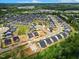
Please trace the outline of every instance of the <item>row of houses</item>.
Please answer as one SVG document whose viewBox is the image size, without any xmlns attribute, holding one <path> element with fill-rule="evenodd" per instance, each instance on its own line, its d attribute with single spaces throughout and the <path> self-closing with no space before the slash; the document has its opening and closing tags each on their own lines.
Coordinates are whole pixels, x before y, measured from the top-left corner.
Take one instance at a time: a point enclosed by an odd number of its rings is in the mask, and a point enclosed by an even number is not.
<svg viewBox="0 0 79 59">
<path fill-rule="evenodd" d="M 61 32 L 60 33 L 53 36 L 49 37 L 43 39 L 43 38 L 38 41 L 39 42 L 29 44 L 27 47 L 27 49 L 24 49 L 24 51 L 27 55 L 31 55 L 36 53 L 44 49 L 45 49 L 50 46 L 59 41 L 62 41 L 62 39 L 66 39 L 69 35 L 71 31 L 71 29 L 67 30 L 66 28 L 65 31 Z"/>
<path fill-rule="evenodd" d="M 40 19 L 41 20 L 42 19 L 43 20 L 47 18 L 44 14 L 30 14 L 26 13 L 28 14 L 20 14 L 14 15 L 10 16 L 12 15 L 9 16 L 9 15 L 1 17 L 3 20 L 7 20 L 9 22 L 13 22 L 13 24 L 16 24 L 17 22 L 21 23 L 20 22 L 23 24 L 26 24 L 33 21 L 33 19 Z"/>
<path fill-rule="evenodd" d="M 1 40 L 1 48 L 4 48 L 14 45 L 21 43 L 27 42 L 31 40 L 34 40 L 36 38 L 41 37 L 45 35 L 46 34 L 42 32 L 44 31 L 38 30 L 40 31 L 36 31 L 30 32 L 25 35 L 18 35 L 11 33 L 13 32 L 8 31 L 4 33 L 5 35 Z"/>
<path fill-rule="evenodd" d="M 59 41 L 64 37 L 65 38 L 69 35 L 69 31 L 64 31 L 66 32 L 62 32 L 56 35 L 49 38 L 44 39 L 39 41 L 39 43 L 38 43 L 41 48 L 44 48 L 48 46 L 46 45 L 50 45 L 54 43 L 55 42 Z"/>
</svg>

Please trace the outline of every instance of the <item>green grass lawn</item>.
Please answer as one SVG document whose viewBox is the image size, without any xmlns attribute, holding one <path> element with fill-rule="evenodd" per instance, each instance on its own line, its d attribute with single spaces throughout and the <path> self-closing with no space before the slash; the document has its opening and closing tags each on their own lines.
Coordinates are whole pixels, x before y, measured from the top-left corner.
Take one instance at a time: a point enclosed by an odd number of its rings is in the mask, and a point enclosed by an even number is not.
<svg viewBox="0 0 79 59">
<path fill-rule="evenodd" d="M 16 24 L 17 28 L 16 32 L 19 36 L 20 35 L 26 34 L 29 30 L 29 26 L 23 25 L 18 24 L 17 26 Z"/>
</svg>

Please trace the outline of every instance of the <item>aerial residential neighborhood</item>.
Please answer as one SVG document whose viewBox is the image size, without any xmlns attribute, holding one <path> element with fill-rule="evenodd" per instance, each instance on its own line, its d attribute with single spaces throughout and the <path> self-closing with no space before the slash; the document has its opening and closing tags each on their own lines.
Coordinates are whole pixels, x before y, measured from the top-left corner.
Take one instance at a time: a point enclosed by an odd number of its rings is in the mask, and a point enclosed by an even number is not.
<svg viewBox="0 0 79 59">
<path fill-rule="evenodd" d="M 10 1 L 5 1 L 7 3 L 5 3 L 2 1 L 0 1 L 0 59 L 79 59 L 79 27 L 79 4 L 75 2 L 76 3 L 70 3 L 72 2 L 66 3 L 62 2 L 64 3 L 58 2 L 60 3 L 55 3 L 55 1 L 48 1 L 53 3 L 47 3 L 46 1 L 41 3 L 37 3 L 37 0 L 35 0 L 34 3 L 17 3 Z"/>
<path fill-rule="evenodd" d="M 38 52 L 37 48 L 41 50 L 42 48 L 46 48 L 45 47 L 50 45 L 57 41 L 61 41 L 59 40 L 65 38 L 68 36 L 69 36 L 69 34 L 71 31 L 71 27 L 65 22 L 60 18 L 58 16 L 48 15 L 33 14 L 30 14 L 26 15 L 28 14 L 25 14 L 18 16 L 15 21 L 17 20 L 17 22 L 14 22 L 13 20 L 13 24 L 11 21 L 11 25 L 10 23 L 7 24 L 3 27 L 1 27 L 1 31 L 2 33 L 1 32 L 2 37 L 1 40 L 2 38 L 1 43 L 1 50 L 0 52 L 4 52 L 8 50 L 13 49 L 8 47 L 16 47 L 14 46 L 18 47 L 24 44 L 24 43 L 28 45 L 33 44 L 35 44 L 37 47 L 30 48 L 30 46 L 27 47 L 31 49 L 31 50 L 34 49 L 36 53 L 37 50 Z M 26 19 L 23 23 L 21 20 L 21 19 Z M 6 19 L 10 19 L 12 18 L 8 18 Z M 14 16 L 12 19 L 15 18 Z M 34 43 L 29 43 L 32 42 Z M 23 31 L 25 32 L 22 32 Z"/>
</svg>

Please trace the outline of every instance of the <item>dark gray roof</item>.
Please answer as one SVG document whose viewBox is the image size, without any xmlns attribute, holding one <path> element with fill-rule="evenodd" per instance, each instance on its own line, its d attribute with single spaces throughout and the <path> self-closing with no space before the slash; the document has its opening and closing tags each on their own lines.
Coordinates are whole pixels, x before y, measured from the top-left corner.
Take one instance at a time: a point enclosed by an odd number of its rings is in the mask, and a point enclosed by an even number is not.
<svg viewBox="0 0 79 59">
<path fill-rule="evenodd" d="M 58 39 L 54 36 L 51 37 L 54 42 L 58 41 L 56 40 Z"/>
<path fill-rule="evenodd" d="M 16 37 L 13 37 L 13 41 L 15 42 L 19 42 L 20 40 L 18 36 L 14 36 Z"/>
<path fill-rule="evenodd" d="M 28 33 L 29 38 L 32 38 L 33 36 L 33 34 L 32 33 Z"/>
<path fill-rule="evenodd" d="M 53 42 L 48 38 L 44 39 L 46 40 L 47 44 L 51 44 Z"/>
<path fill-rule="evenodd" d="M 64 35 L 62 36 L 67 37 L 67 34 L 65 32 L 61 34 Z"/>
<path fill-rule="evenodd" d="M 7 45 L 11 44 L 11 39 L 5 39 L 4 41 L 5 45 Z"/>
<path fill-rule="evenodd" d="M 46 47 L 46 45 L 44 41 L 45 40 L 40 40 L 39 42 L 41 47 L 44 48 Z"/>
<path fill-rule="evenodd" d="M 57 39 L 62 39 L 62 36 L 59 34 L 55 35 L 59 38 Z"/>
<path fill-rule="evenodd" d="M 36 36 L 40 36 L 38 34 L 38 32 L 34 32 L 32 33 Z"/>
</svg>

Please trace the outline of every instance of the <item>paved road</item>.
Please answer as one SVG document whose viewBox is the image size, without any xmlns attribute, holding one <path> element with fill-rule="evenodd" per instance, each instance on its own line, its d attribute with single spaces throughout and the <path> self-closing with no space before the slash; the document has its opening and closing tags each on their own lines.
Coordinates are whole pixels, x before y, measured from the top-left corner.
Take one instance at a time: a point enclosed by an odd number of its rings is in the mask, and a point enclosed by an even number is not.
<svg viewBox="0 0 79 59">
<path fill-rule="evenodd" d="M 11 50 L 12 49 L 16 48 L 23 45 L 27 44 L 29 42 L 25 42 L 23 43 L 18 43 L 18 44 L 14 46 L 10 46 L 10 47 L 2 49 L 0 47 L 0 53 Z"/>
</svg>

